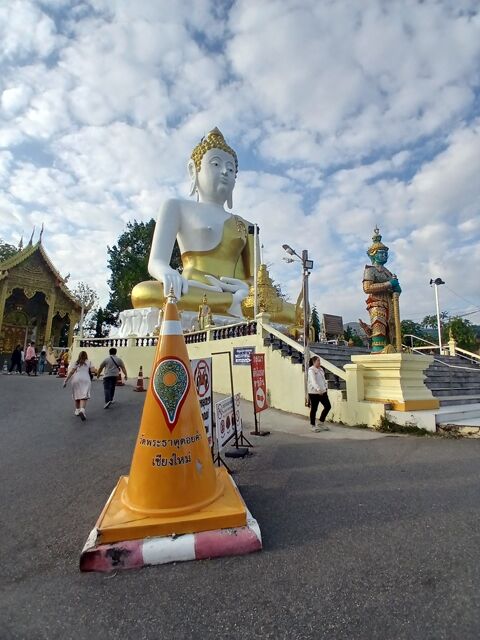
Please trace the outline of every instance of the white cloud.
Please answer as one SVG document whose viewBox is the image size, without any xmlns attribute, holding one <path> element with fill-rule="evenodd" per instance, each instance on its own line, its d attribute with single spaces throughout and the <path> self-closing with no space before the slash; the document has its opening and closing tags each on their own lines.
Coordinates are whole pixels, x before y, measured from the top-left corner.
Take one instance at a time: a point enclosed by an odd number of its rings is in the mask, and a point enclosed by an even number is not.
<svg viewBox="0 0 480 640">
<path fill-rule="evenodd" d="M 0 59 L 23 61 L 32 55 L 36 55 L 43 58 L 49 55 L 54 49 L 58 42 L 55 25 L 52 19 L 36 7 L 34 3 L 27 0 L 11 0 L 0 7 L 0 41 L 2 45 L 0 52 Z"/>
<path fill-rule="evenodd" d="M 0 237 L 18 242 L 19 236 L 44 222 L 47 251 L 62 272 L 72 272 L 72 282 L 88 280 L 107 298 L 106 244 L 114 244 L 128 220 L 149 220 L 167 197 L 187 197 L 186 162 L 195 143 L 216 125 L 239 153 L 240 171 L 234 198 L 235 212 L 260 225 L 265 260 L 273 277 L 294 301 L 301 282 L 300 265 L 283 263 L 282 243 L 307 250 L 316 264 L 311 276 L 311 292 L 320 312 L 340 314 L 347 321 L 366 316 L 361 280 L 373 229 L 377 223 L 391 251 L 389 263 L 402 282 L 401 313 L 417 318 L 432 312 L 433 296 L 427 281 L 439 274 L 447 283 L 441 294 L 446 308 L 468 307 L 451 290 L 480 307 L 480 286 L 475 275 L 480 267 L 479 165 L 480 18 L 476 1 L 405 3 L 297 0 L 238 1 L 234 3 L 111 0 L 13 0 L 0 8 Z"/>
</svg>

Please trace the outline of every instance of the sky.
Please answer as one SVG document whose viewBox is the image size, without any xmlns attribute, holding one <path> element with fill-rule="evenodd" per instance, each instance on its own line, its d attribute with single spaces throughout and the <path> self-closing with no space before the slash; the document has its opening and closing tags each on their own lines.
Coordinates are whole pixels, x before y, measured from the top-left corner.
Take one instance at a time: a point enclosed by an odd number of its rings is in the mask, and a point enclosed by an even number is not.
<svg viewBox="0 0 480 640">
<path fill-rule="evenodd" d="M 0 0 L 0 239 L 16 245 L 44 225 L 43 246 L 62 275 L 70 274 L 71 289 L 81 280 L 96 289 L 103 305 L 108 301 L 107 245 L 113 246 L 129 221 L 154 218 L 166 197 L 188 198 L 187 162 L 194 145 L 216 125 L 239 156 L 239 170 L 232 211 L 259 225 L 264 260 L 273 279 L 294 302 L 301 287 L 301 265 L 284 263 L 284 242 L 300 252 L 306 248 L 315 265 L 310 277 L 310 299 L 321 313 L 341 315 L 345 321 L 368 320 L 362 283 L 366 254 L 376 224 L 390 249 L 388 267 L 397 274 L 403 291 L 400 300 L 401 317 L 418 321 L 435 311 L 435 296 L 429 281 L 440 276 L 446 284 L 439 288 L 440 307 L 454 316 L 480 310 L 480 8 L 478 0 L 255 0 L 174 2 L 170 0 Z M 480 324 L 480 312 L 464 317 Z"/>
</svg>

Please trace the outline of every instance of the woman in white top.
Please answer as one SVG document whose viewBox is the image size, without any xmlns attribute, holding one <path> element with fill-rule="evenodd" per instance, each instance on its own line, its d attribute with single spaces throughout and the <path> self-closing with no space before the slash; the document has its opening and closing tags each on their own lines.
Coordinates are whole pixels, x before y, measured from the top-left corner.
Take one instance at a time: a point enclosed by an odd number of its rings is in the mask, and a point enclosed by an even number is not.
<svg viewBox="0 0 480 640">
<path fill-rule="evenodd" d="M 67 376 L 63 384 L 64 389 L 69 379 L 72 379 L 72 394 L 75 404 L 75 415 L 80 417 L 82 421 L 86 421 L 86 415 L 85 410 L 87 402 L 90 397 L 91 385 L 91 377 L 95 373 L 95 369 L 88 359 L 88 355 L 85 351 L 81 351 L 76 362 L 72 362 L 69 367 Z"/>
<path fill-rule="evenodd" d="M 320 359 L 317 355 L 310 359 L 310 366 L 308 372 L 308 390 L 310 405 L 310 418 L 311 430 L 315 432 L 325 431 L 330 429 L 324 423 L 326 417 L 331 408 L 331 404 L 328 397 L 327 386 L 323 370 L 320 365 Z M 319 426 L 315 426 L 315 418 L 319 403 L 322 403 L 323 409 L 319 419 Z"/>
</svg>

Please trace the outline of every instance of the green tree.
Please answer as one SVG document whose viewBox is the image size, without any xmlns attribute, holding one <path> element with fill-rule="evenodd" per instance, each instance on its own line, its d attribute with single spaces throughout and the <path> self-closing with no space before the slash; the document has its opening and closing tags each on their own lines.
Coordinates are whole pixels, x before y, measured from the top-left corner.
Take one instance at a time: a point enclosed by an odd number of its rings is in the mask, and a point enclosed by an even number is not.
<svg viewBox="0 0 480 640">
<path fill-rule="evenodd" d="M 343 337 L 347 344 L 351 341 L 356 346 L 364 346 L 364 342 L 356 332 L 351 326 L 347 326 L 347 327 L 344 331 Z"/>
<path fill-rule="evenodd" d="M 97 338 L 105 337 L 108 333 L 108 329 L 112 326 L 116 326 L 116 319 L 114 314 L 105 308 L 100 307 L 94 311 L 89 328 L 94 331 L 95 335 L 94 337 Z"/>
<path fill-rule="evenodd" d="M 420 324 L 425 328 L 429 328 L 436 329 L 437 327 L 437 315 L 426 315 Z M 440 314 L 440 320 L 441 324 L 448 319 L 448 312 L 442 311 Z"/>
<path fill-rule="evenodd" d="M 320 321 L 317 309 L 315 304 L 314 303 L 312 310 L 310 319 L 310 323 L 313 328 L 314 332 L 314 337 L 315 343 L 319 341 L 320 332 L 321 330 Z"/>
<path fill-rule="evenodd" d="M 121 234 L 115 246 L 107 247 L 108 259 L 108 266 L 112 272 L 108 282 L 110 289 L 110 297 L 106 310 L 115 313 L 132 307 L 130 296 L 133 287 L 140 282 L 152 279 L 148 271 L 148 262 L 155 225 L 155 221 L 152 219 L 146 223 L 134 221 L 127 223 L 126 231 Z M 180 252 L 177 242 L 175 242 L 170 263 L 171 267 L 180 271 L 182 267 Z"/>
<path fill-rule="evenodd" d="M 474 327 L 470 321 L 460 317 L 453 317 L 443 326 L 442 335 L 442 339 L 447 342 L 451 333 L 456 341 L 458 347 L 470 351 L 474 351 L 477 345 L 476 334 Z"/>
<path fill-rule="evenodd" d="M 426 344 L 420 340 L 416 340 L 410 337 L 404 339 L 404 336 L 415 336 L 426 339 L 424 331 L 424 325 L 407 319 L 401 321 L 402 343 L 408 346 L 419 347 Z M 435 328 L 436 326 L 436 315 L 435 317 Z"/>
<path fill-rule="evenodd" d="M 14 246 L 5 242 L 1 239 L 0 240 L 0 262 L 6 260 L 16 253 L 17 253 L 18 249 Z"/>
</svg>

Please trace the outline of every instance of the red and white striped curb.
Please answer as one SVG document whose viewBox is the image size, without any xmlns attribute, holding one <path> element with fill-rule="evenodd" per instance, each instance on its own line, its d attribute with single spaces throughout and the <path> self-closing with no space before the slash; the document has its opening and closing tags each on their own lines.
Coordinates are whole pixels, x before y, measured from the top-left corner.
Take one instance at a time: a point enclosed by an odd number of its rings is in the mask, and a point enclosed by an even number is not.
<svg viewBox="0 0 480 640">
<path fill-rule="evenodd" d="M 146 566 L 201 559 L 248 554 L 262 549 L 262 543 L 260 527 L 247 508 L 247 524 L 243 527 L 213 530 L 176 536 L 163 536 L 97 545 L 98 533 L 96 527 L 92 530 L 82 551 L 80 559 L 80 571 L 86 571 L 111 572 L 117 570 L 139 568 Z"/>
</svg>

